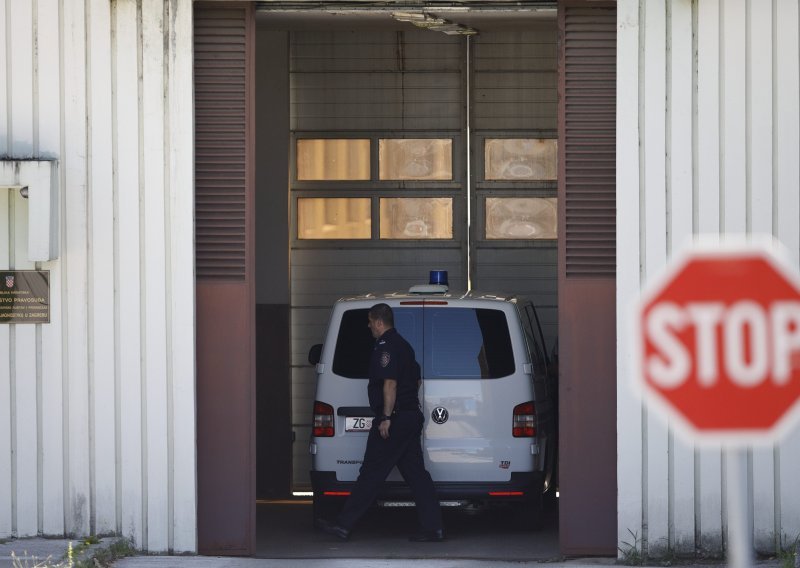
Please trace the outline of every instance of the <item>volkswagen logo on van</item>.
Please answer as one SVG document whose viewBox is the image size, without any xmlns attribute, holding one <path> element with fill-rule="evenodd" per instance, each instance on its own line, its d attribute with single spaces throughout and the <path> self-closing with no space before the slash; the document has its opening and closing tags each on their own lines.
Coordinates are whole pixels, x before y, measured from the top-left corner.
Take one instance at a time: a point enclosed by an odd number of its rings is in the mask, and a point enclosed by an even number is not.
<svg viewBox="0 0 800 568">
<path fill-rule="evenodd" d="M 438 424 L 444 424 L 448 420 L 449 414 L 446 408 L 442 407 L 437 407 L 433 409 L 431 416 L 434 422 Z"/>
</svg>

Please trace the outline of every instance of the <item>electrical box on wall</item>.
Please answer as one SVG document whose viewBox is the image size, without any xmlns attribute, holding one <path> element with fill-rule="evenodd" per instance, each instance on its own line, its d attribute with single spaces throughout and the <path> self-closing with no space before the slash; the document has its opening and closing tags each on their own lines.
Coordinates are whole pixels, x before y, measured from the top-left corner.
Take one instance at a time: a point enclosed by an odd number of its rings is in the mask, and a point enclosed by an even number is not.
<svg viewBox="0 0 800 568">
<path fill-rule="evenodd" d="M 18 160 L 6 159 L 0 161 L 0 191 L 6 189 L 13 192 L 12 196 L 23 208 L 27 203 L 28 217 L 28 260 L 32 262 L 55 260 L 59 254 L 59 217 L 57 161 L 51 160 Z"/>
</svg>

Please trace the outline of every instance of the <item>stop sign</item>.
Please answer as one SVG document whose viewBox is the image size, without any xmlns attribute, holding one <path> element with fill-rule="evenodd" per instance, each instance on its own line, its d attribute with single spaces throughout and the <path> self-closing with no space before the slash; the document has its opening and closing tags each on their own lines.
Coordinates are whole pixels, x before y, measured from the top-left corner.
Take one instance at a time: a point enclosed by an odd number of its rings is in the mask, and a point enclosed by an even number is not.
<svg viewBox="0 0 800 568">
<path fill-rule="evenodd" d="M 772 439 L 800 412 L 800 278 L 794 269 L 765 247 L 751 245 L 736 248 L 692 250 L 672 262 L 663 276 L 646 289 L 634 313 L 637 371 L 634 377 L 642 388 L 647 401 L 707 440 Z"/>
</svg>

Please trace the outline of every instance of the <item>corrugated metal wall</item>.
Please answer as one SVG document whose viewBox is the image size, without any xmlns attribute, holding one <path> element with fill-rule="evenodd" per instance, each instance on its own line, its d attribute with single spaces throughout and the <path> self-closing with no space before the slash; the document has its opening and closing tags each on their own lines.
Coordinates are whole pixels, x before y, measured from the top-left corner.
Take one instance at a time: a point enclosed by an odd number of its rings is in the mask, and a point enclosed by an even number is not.
<svg viewBox="0 0 800 568">
<path fill-rule="evenodd" d="M 55 158 L 59 164 L 61 258 L 36 266 L 51 271 L 51 324 L 0 326 L 0 415 L 7 418 L 0 422 L 0 538 L 14 536 L 116 533 L 134 538 L 136 545 L 150 550 L 196 551 L 193 246 L 191 0 L 134 0 L 66 2 L 55 0 L 2 0 L 0 10 L 0 156 L 11 158 Z M 0 192 L 0 268 L 34 268 L 27 260 L 25 229 L 26 202 Z"/>
<path fill-rule="evenodd" d="M 618 90 L 618 319 L 625 322 L 629 299 L 638 296 L 642 281 L 658 272 L 686 239 L 697 233 L 772 233 L 790 249 L 795 265 L 800 259 L 800 111 L 797 96 L 800 85 L 798 6 L 797 1 L 751 2 L 744 0 L 620 0 L 618 18 L 619 59 Z M 631 344 L 627 328 L 620 325 L 618 355 L 619 508 L 618 527 L 620 541 L 635 531 L 649 551 L 721 550 L 727 524 L 724 492 L 728 468 L 724 451 L 698 448 L 686 443 L 646 410 L 621 411 L 640 407 L 629 391 Z M 800 533 L 800 430 L 796 430 L 776 447 L 756 449 L 749 452 L 748 499 L 754 514 L 754 536 L 757 549 L 767 554 L 792 544 Z"/>
</svg>

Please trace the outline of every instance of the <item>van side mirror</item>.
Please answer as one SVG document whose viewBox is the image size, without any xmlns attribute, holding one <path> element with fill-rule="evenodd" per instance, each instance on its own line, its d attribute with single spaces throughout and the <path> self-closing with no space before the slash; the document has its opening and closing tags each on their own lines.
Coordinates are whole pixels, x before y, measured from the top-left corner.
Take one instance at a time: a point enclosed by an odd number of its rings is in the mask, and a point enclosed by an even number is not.
<svg viewBox="0 0 800 568">
<path fill-rule="evenodd" d="M 323 345 L 321 344 L 314 344 L 310 349 L 308 355 L 308 362 L 312 365 L 317 365 L 321 358 L 322 349 Z"/>
</svg>

